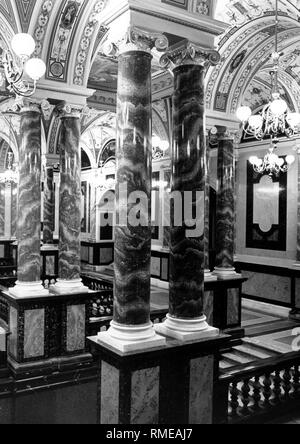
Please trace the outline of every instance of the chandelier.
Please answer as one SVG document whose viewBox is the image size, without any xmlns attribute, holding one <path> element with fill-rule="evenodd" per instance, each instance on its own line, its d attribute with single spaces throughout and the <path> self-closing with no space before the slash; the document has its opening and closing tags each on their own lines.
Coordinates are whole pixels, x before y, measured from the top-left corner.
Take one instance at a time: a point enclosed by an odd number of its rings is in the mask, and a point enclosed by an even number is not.
<svg viewBox="0 0 300 444">
<path fill-rule="evenodd" d="M 277 155 L 274 151 L 277 147 L 279 140 L 277 139 L 273 139 L 269 151 L 265 157 L 261 159 L 255 156 L 251 157 L 249 160 L 253 167 L 255 172 L 261 174 L 267 172 L 270 176 L 274 175 L 278 175 L 281 173 L 286 173 L 295 160 L 294 156 L 291 155 L 287 156 L 285 160 Z"/>
<path fill-rule="evenodd" d="M 19 182 L 19 175 L 17 170 L 16 169 L 15 165 L 13 165 L 13 153 L 9 151 L 8 156 L 8 161 L 7 170 L 3 173 L 0 174 L 0 183 L 4 183 L 9 185 L 16 184 Z"/>
<path fill-rule="evenodd" d="M 7 90 L 12 93 L 17 96 L 30 97 L 36 92 L 37 83 L 44 75 L 46 71 L 46 65 L 42 59 L 31 57 L 37 47 L 32 36 L 28 34 L 21 33 L 14 36 L 11 43 L 12 52 L 8 50 L 3 51 L 2 55 L 0 58 L 0 65 L 4 69 L 5 77 L 1 74 L 2 85 L 5 81 L 8 83 Z M 27 81 L 24 76 L 27 75 L 32 81 Z"/>
<path fill-rule="evenodd" d="M 261 113 L 257 115 L 253 115 L 249 106 L 242 106 L 238 109 L 237 114 L 238 119 L 243 123 L 243 127 L 245 135 L 254 136 L 257 140 L 262 140 L 266 137 L 272 137 L 277 138 L 281 135 L 286 135 L 288 138 L 294 136 L 300 125 L 300 114 L 290 111 L 286 102 L 281 97 L 279 90 L 278 75 L 279 69 L 280 55 L 278 49 L 278 27 L 279 23 L 278 6 L 278 0 L 276 0 L 276 13 L 275 36 L 275 51 L 272 55 L 272 58 L 274 67 L 271 73 L 272 85 L 272 94 L 271 101 L 266 105 L 264 107 Z"/>
</svg>

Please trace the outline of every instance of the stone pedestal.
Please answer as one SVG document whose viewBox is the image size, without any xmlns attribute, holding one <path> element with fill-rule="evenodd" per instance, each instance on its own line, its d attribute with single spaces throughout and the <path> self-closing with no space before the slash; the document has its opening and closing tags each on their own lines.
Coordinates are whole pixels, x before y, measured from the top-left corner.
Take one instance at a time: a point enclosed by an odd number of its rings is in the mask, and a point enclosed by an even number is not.
<svg viewBox="0 0 300 444">
<path fill-rule="evenodd" d="M 61 170 L 60 175 L 60 193 L 59 216 L 59 278 L 55 286 L 51 290 L 57 294 L 76 293 L 85 293 L 88 289 L 83 286 L 80 275 L 81 267 L 81 245 L 80 241 L 81 229 L 81 159 L 79 141 L 80 143 L 80 112 L 69 107 L 65 107 L 63 111 L 60 139 L 60 166 Z"/>
<path fill-rule="evenodd" d="M 100 372 L 98 384 L 101 388 L 99 401 L 99 423 L 105 425 L 128 425 L 213 424 L 213 410 L 214 388 L 219 376 L 219 349 L 227 343 L 228 338 L 224 336 L 215 339 L 199 342 L 191 342 L 185 345 L 174 340 L 167 340 L 166 344 L 160 347 L 155 347 L 150 352 L 146 350 L 125 355 L 102 345 L 98 338 L 90 338 L 92 352 L 99 362 Z"/>
<path fill-rule="evenodd" d="M 86 340 L 88 333 L 87 329 L 91 311 L 91 294 L 78 294 L 61 296 L 51 294 L 44 297 L 29 297 L 21 299 L 4 292 L 2 298 L 6 303 L 9 309 L 8 324 L 10 334 L 8 342 L 8 364 L 16 374 L 22 374 L 28 370 L 37 369 L 41 370 L 52 366 L 60 361 L 79 356 L 85 357 L 88 352 Z M 97 296 L 97 292 L 92 294 Z"/>
<path fill-rule="evenodd" d="M 11 295 L 22 298 L 35 295 L 40 296 L 49 294 L 42 285 L 41 278 L 40 243 L 41 243 L 41 115 L 39 107 L 28 103 L 21 111 L 21 124 L 20 133 L 22 138 L 20 146 L 19 157 L 19 170 L 20 174 L 19 185 L 18 240 L 18 280 L 16 286 L 10 290 Z"/>
</svg>

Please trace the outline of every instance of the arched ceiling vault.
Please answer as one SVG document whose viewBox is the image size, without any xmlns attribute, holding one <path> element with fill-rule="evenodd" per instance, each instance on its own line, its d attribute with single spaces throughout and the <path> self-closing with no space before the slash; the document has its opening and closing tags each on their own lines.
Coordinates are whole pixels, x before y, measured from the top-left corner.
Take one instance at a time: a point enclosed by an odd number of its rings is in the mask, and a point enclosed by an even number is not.
<svg viewBox="0 0 300 444">
<path fill-rule="evenodd" d="M 259 109 L 270 99 L 271 85 L 269 73 L 272 69 L 271 55 L 274 51 L 275 23 L 275 0 L 219 0 L 215 17 L 229 24 L 229 29 L 220 39 L 218 43 L 221 56 L 220 64 L 209 70 L 207 74 L 207 98 L 206 105 L 209 110 L 223 112 L 230 115 L 235 114 L 237 107 L 243 103 L 249 105 L 254 111 Z M 279 48 L 281 55 L 281 61 L 279 77 L 279 81 L 282 93 L 292 109 L 300 110 L 300 47 L 299 43 L 300 21 L 300 1 L 279 0 Z"/>
</svg>

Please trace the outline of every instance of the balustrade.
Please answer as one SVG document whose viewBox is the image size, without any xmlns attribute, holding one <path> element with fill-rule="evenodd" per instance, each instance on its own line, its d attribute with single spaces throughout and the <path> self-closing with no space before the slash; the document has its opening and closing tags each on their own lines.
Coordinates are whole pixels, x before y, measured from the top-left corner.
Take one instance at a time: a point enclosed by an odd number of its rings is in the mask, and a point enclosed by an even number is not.
<svg viewBox="0 0 300 444">
<path fill-rule="evenodd" d="M 276 363 L 268 362 L 267 366 L 260 364 L 237 372 L 233 374 L 224 374 L 220 376 L 219 386 L 219 393 L 228 393 L 228 408 L 224 414 L 223 418 L 217 417 L 214 422 L 233 423 L 249 423 L 253 422 L 259 418 L 271 419 L 276 414 L 285 413 L 286 408 L 293 408 L 293 406 L 299 405 L 300 400 L 299 379 L 299 374 L 300 358 L 298 353 L 291 356 L 278 358 Z M 218 398 L 216 402 L 223 403 Z"/>
</svg>

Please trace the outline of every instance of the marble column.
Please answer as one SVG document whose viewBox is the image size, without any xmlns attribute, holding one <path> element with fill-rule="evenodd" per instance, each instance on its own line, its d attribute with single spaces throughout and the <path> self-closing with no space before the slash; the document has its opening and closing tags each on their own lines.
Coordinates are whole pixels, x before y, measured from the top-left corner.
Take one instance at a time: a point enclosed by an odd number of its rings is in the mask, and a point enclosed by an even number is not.
<svg viewBox="0 0 300 444">
<path fill-rule="evenodd" d="M 170 310 L 165 323 L 156 327 L 157 331 L 161 333 L 183 341 L 218 335 L 218 330 L 209 327 L 203 314 L 205 257 L 204 243 L 205 184 L 206 178 L 206 153 L 204 89 L 204 75 L 207 56 L 204 50 L 190 44 L 183 47 L 180 57 L 178 47 L 174 52 L 170 51 L 166 56 L 175 66 L 173 68 L 174 80 L 173 115 L 173 140 L 171 190 L 174 197 L 171 206 L 171 235 L 170 258 Z"/>
<path fill-rule="evenodd" d="M 83 286 L 81 278 L 81 181 L 81 161 L 80 140 L 81 132 L 80 111 L 67 105 L 62 111 L 60 141 L 60 191 L 59 214 L 59 278 L 53 289 L 54 293 L 63 294 L 75 293 L 75 294 L 88 292 L 87 288 Z"/>
<path fill-rule="evenodd" d="M 209 139 L 207 139 L 206 167 L 206 171 L 205 194 L 205 211 L 204 234 L 204 254 L 205 282 L 217 281 L 217 277 L 213 275 L 210 269 L 210 188 L 211 190 L 210 183 L 210 170 L 211 150 L 209 142 Z"/>
<path fill-rule="evenodd" d="M 225 130 L 219 137 L 218 156 L 218 178 L 217 201 L 217 210 L 216 221 L 217 227 L 216 250 L 216 263 L 215 274 L 222 279 L 231 278 L 235 276 L 240 276 L 236 272 L 234 266 L 235 240 L 235 205 L 236 175 L 235 148 L 234 135 Z"/>
<path fill-rule="evenodd" d="M 47 166 L 45 169 L 44 194 L 44 216 L 43 235 L 43 239 L 44 247 L 46 246 L 53 247 L 53 238 L 55 226 L 55 206 L 54 183 L 54 170 L 53 166 Z"/>
<path fill-rule="evenodd" d="M 297 246 L 296 263 L 295 265 L 299 267 L 300 267 L 300 151 L 298 154 L 298 195 L 297 214 Z"/>
<path fill-rule="evenodd" d="M 115 242 L 115 277 L 114 300 L 114 318 L 108 333 L 99 335 L 105 342 L 113 341 L 114 345 L 123 351 L 155 346 L 166 343 L 164 339 L 156 335 L 153 325 L 150 321 L 151 263 L 151 199 L 152 177 L 152 85 L 151 66 L 152 58 L 151 49 L 161 43 L 167 48 L 167 40 L 162 36 L 151 36 L 141 30 L 134 29 L 129 32 L 120 48 L 119 59 L 117 102 L 117 154 L 116 215 Z"/>
<path fill-rule="evenodd" d="M 41 114 L 40 109 L 37 105 L 31 104 L 26 104 L 22 109 L 20 115 L 21 120 L 20 127 L 21 142 L 19 152 L 19 206 L 17 226 L 18 248 L 18 280 L 16 286 L 9 291 L 14 297 L 26 297 L 47 295 L 48 291 L 42 286 L 41 277 L 41 262 L 40 258 L 41 236 Z"/>
</svg>

